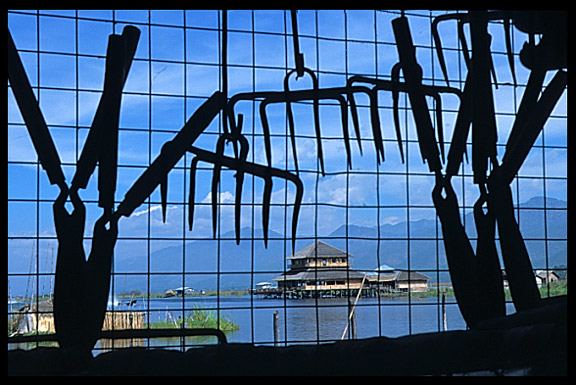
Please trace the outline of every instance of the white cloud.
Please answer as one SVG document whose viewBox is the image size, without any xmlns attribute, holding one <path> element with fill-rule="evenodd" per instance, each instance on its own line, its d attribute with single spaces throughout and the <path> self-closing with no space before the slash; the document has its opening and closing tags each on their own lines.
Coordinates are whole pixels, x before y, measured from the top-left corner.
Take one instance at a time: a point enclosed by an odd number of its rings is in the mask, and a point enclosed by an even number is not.
<svg viewBox="0 0 576 385">
<path fill-rule="evenodd" d="M 136 217 L 153 212 L 154 211 L 160 210 L 162 208 L 161 205 L 153 205 L 155 206 L 150 206 L 150 208 L 146 208 L 146 209 L 135 212 L 130 216 L 132 217 Z"/>
<path fill-rule="evenodd" d="M 233 203 L 235 202 L 235 198 L 233 194 L 229 191 L 225 191 L 220 193 L 219 192 L 218 203 L 222 204 L 223 203 Z M 212 203 L 212 192 L 209 192 L 201 202 L 202 203 Z"/>
</svg>

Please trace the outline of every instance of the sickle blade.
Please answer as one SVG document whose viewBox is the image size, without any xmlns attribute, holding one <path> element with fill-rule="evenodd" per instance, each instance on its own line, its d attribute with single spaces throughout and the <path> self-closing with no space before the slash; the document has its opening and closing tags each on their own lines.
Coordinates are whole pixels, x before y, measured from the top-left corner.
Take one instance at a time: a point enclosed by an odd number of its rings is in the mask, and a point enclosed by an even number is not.
<svg viewBox="0 0 576 385">
<path fill-rule="evenodd" d="M 221 167 L 220 163 L 215 163 L 212 180 L 211 199 L 212 223 L 213 237 L 216 238 L 217 230 L 217 219 L 219 198 L 218 193 L 218 188 L 220 179 Z"/>
</svg>

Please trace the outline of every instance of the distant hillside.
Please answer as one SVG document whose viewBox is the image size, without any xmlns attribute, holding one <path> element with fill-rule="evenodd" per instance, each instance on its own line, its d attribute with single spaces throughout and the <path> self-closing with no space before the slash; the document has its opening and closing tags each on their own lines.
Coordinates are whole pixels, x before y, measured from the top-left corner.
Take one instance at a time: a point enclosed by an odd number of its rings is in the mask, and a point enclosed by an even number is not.
<svg viewBox="0 0 576 385">
<path fill-rule="evenodd" d="M 183 246 L 167 247 L 150 254 L 150 270 L 161 274 L 150 277 L 150 292 L 160 292 L 185 285 L 200 290 L 214 290 L 219 286 L 221 290 L 249 288 L 262 281 L 269 281 L 285 269 L 285 257 L 292 254 L 290 241 L 285 242 L 281 234 L 270 231 L 268 248 L 264 247 L 261 230 L 255 229 L 255 241 L 242 239 L 240 245 L 236 245 L 234 232 L 223 234 L 224 240 L 202 240 L 190 242 Z M 345 226 L 338 228 L 328 237 L 320 239 L 353 255 L 352 268 L 362 270 L 373 270 L 383 263 L 398 269 L 432 270 L 447 268 L 442 240 L 441 228 L 436 220 L 422 220 L 383 225 L 379 228 L 348 225 L 348 241 Z M 565 201 L 547 198 L 546 218 L 543 211 L 544 201 L 542 197 L 536 197 L 521 205 L 518 218 L 534 268 L 545 267 L 546 246 L 548 254 L 548 266 L 567 265 L 567 210 L 553 210 L 568 208 Z M 116 257 L 116 271 L 145 272 L 147 264 L 145 256 Z M 147 291 L 148 283 L 146 276 L 130 276 L 129 283 L 118 278 L 115 291 L 136 290 Z M 464 219 L 470 239 L 476 237 L 472 213 Z M 303 248 L 313 241 L 309 240 L 297 240 L 296 250 Z M 252 234 L 252 228 L 243 228 L 240 234 L 245 238 Z M 425 272 L 433 281 L 437 278 L 435 272 Z M 441 282 L 449 280 L 448 273 L 438 277 Z M 539 239 L 546 235 L 549 240 L 548 245 Z M 187 271 L 184 283 L 180 271 Z M 411 241 L 407 241 L 409 224 Z M 544 223 L 547 223 L 547 233 L 544 232 Z M 221 272 L 219 277 L 215 273 L 219 268 Z M 436 242 L 437 233 L 441 241 Z"/>
</svg>

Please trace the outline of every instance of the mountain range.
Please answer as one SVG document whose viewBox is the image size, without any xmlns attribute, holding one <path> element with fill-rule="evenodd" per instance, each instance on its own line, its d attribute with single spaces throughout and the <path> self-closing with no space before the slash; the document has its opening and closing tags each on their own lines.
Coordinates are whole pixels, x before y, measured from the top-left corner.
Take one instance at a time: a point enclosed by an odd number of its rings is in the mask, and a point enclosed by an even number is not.
<svg viewBox="0 0 576 385">
<path fill-rule="evenodd" d="M 241 242 L 237 246 L 234 232 L 222 234 L 219 240 L 198 240 L 164 248 L 150 253 L 150 274 L 149 281 L 146 274 L 148 263 L 146 256 L 116 256 L 115 272 L 141 272 L 141 275 L 116 275 L 114 292 L 119 293 L 133 290 L 155 292 L 161 292 L 186 285 L 197 290 L 216 290 L 247 289 L 262 281 L 269 281 L 290 267 L 284 258 L 314 242 L 314 238 L 298 239 L 293 251 L 291 239 L 285 240 L 282 234 L 269 230 L 268 248 L 263 245 L 262 229 L 241 228 Z M 447 272 L 436 273 L 435 269 L 447 269 L 441 228 L 437 220 L 423 219 L 417 221 L 402 222 L 374 227 L 351 225 L 339 227 L 328 236 L 317 238 L 353 255 L 351 268 L 359 270 L 373 270 L 384 264 L 397 269 L 420 270 L 434 281 L 446 282 L 450 280 Z M 517 217 L 534 269 L 546 267 L 546 253 L 548 253 L 548 267 L 567 265 L 567 202 L 551 198 L 546 199 L 547 211 L 543 211 L 544 203 L 543 197 L 536 197 L 522 204 Z M 463 217 L 467 233 L 473 245 L 476 236 L 473 217 L 471 212 Z M 542 239 L 548 237 L 548 244 Z"/>
</svg>

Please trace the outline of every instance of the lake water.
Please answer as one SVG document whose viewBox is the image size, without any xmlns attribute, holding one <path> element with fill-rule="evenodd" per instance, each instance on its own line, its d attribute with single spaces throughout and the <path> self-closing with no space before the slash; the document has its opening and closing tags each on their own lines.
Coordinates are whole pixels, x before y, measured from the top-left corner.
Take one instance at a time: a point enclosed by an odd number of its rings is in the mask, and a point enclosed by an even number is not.
<svg viewBox="0 0 576 385">
<path fill-rule="evenodd" d="M 188 314 L 195 308 L 206 309 L 239 325 L 239 331 L 227 333 L 228 342 L 263 344 L 273 344 L 274 340 L 273 320 L 275 311 L 279 313 L 279 342 L 283 345 L 287 344 L 325 342 L 340 340 L 348 321 L 348 298 L 290 299 L 265 299 L 255 296 L 231 296 L 229 297 L 186 297 L 149 299 L 139 299 L 132 309 L 146 313 L 146 321 L 156 321 L 177 319 Z M 442 327 L 442 312 L 439 298 L 409 298 L 404 296 L 389 298 L 360 298 L 356 307 L 356 338 L 366 338 L 380 336 L 395 337 L 411 334 L 440 331 Z M 464 330 L 466 326 L 453 297 L 447 297 L 446 314 L 448 330 Z M 348 332 L 344 338 L 349 338 Z"/>
<path fill-rule="evenodd" d="M 140 311 L 145 314 L 144 322 L 154 322 L 177 319 L 186 316 L 195 309 L 207 310 L 239 325 L 239 331 L 225 333 L 229 343 L 250 343 L 258 345 L 274 345 L 274 312 L 278 312 L 279 327 L 278 340 L 281 346 L 303 343 L 324 343 L 340 340 L 348 322 L 349 311 L 348 298 L 289 299 L 265 299 L 258 296 L 245 296 L 223 296 L 185 297 L 138 299 L 130 308 L 124 304 L 130 300 L 122 299 L 116 303 L 115 310 L 127 310 Z M 443 321 L 440 298 L 435 297 L 419 298 L 401 296 L 378 298 L 360 298 L 355 309 L 356 338 L 385 337 L 396 337 L 412 334 L 441 331 Z M 466 326 L 456 303 L 454 297 L 446 297 L 446 314 L 447 330 L 464 330 Z M 179 338 L 169 339 L 151 339 L 148 346 L 158 347 L 178 347 L 182 344 Z M 197 337 L 187 339 L 186 345 L 217 343 L 215 338 Z M 115 346 L 147 346 L 148 342 L 125 342 Z M 508 315 L 515 310 L 510 302 L 507 306 Z M 109 349 L 108 343 L 95 347 Z M 351 338 L 347 332 L 344 338 Z"/>
</svg>

